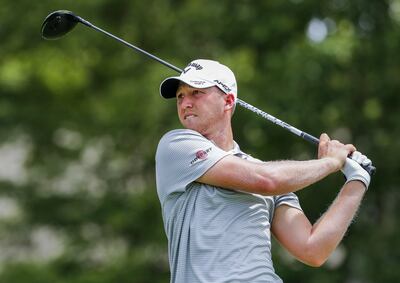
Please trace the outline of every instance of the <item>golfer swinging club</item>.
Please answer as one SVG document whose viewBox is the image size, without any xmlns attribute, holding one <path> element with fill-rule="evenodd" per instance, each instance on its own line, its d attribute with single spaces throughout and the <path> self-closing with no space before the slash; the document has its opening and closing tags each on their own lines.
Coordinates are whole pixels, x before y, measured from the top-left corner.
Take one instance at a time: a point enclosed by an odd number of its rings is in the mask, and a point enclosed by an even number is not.
<svg viewBox="0 0 400 283">
<path fill-rule="evenodd" d="M 163 98 L 176 98 L 178 117 L 184 129 L 173 130 L 165 134 L 160 141 L 156 152 L 156 182 L 168 244 L 171 279 L 172 283 L 273 282 L 283 282 L 274 270 L 271 254 L 271 234 L 297 259 L 310 266 L 319 266 L 323 264 L 342 239 L 357 210 L 370 182 L 370 175 L 359 165 L 368 166 L 372 162 L 351 144 L 343 144 L 330 138 L 325 134 L 321 134 L 318 150 L 318 159 L 303 161 L 261 161 L 242 152 L 233 138 L 231 120 L 237 97 L 237 86 L 235 76 L 229 68 L 215 61 L 201 59 L 192 61 L 179 76 L 168 78 L 161 83 L 160 91 Z M 339 170 L 345 174 L 346 181 L 330 207 L 315 224 L 311 224 L 302 210 L 295 192 L 305 188 Z M 353 159 L 345 158 L 351 153 Z"/>
</svg>

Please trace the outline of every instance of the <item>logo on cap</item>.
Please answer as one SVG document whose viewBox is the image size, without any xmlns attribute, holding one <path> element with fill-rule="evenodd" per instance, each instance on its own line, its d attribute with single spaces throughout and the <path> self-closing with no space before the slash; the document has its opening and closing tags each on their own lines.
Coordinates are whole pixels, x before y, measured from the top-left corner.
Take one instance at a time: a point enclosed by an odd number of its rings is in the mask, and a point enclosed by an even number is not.
<svg viewBox="0 0 400 283">
<path fill-rule="evenodd" d="M 184 74 L 188 72 L 193 67 L 198 71 L 203 69 L 203 67 L 199 64 L 194 62 L 190 62 L 192 63 L 189 63 L 185 69 L 183 71 Z"/>
<path fill-rule="evenodd" d="M 230 88 L 225 84 L 219 80 L 214 80 L 215 83 L 220 86 L 224 89 L 226 93 L 229 93 L 231 90 L 231 88 Z"/>
<path fill-rule="evenodd" d="M 190 79 L 190 83 L 197 85 L 199 85 L 200 86 L 205 84 L 205 81 L 191 80 Z"/>
</svg>

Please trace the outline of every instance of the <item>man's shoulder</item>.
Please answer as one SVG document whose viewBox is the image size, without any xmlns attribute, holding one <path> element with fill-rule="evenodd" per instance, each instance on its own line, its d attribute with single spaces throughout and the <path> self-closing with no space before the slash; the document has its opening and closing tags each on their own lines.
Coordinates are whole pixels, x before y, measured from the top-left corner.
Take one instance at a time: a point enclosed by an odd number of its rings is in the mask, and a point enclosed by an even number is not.
<svg viewBox="0 0 400 283">
<path fill-rule="evenodd" d="M 187 129 L 173 129 L 175 130 L 171 130 L 164 134 L 161 140 L 172 137 L 181 136 L 188 136 L 192 135 L 199 136 L 203 136 L 198 132 L 193 130 Z"/>
<path fill-rule="evenodd" d="M 158 147 L 162 147 L 161 146 L 169 143 L 174 141 L 196 139 L 206 139 L 206 138 L 196 131 L 188 129 L 176 129 L 169 131 L 163 135 L 159 142 Z"/>
</svg>

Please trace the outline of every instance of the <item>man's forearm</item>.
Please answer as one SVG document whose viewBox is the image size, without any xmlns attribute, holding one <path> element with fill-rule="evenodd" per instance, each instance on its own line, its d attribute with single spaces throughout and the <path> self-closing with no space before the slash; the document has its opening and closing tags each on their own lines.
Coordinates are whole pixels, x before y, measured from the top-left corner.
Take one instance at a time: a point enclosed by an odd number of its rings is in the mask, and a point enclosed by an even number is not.
<svg viewBox="0 0 400 283">
<path fill-rule="evenodd" d="M 317 222 L 313 225 L 309 240 L 309 246 L 313 254 L 318 255 L 319 261 L 324 262 L 334 250 L 342 239 L 357 212 L 366 189 L 363 183 L 358 181 L 353 181 L 344 185 L 337 197 L 330 207 Z"/>
<path fill-rule="evenodd" d="M 342 165 L 338 159 L 328 157 L 319 159 L 304 161 L 281 161 L 265 162 L 245 160 L 235 156 L 228 155 L 219 161 L 204 174 L 196 180 L 199 182 L 219 187 L 264 195 L 279 195 L 297 191 L 318 181 L 330 174 L 339 170 Z"/>
<path fill-rule="evenodd" d="M 283 161 L 265 162 L 263 165 L 263 169 L 268 176 L 273 180 L 272 184 L 276 184 L 271 189 L 273 194 L 282 194 L 297 191 L 321 180 L 330 174 L 339 170 L 341 165 L 333 158 L 324 158 L 322 159 L 304 161 Z"/>
</svg>

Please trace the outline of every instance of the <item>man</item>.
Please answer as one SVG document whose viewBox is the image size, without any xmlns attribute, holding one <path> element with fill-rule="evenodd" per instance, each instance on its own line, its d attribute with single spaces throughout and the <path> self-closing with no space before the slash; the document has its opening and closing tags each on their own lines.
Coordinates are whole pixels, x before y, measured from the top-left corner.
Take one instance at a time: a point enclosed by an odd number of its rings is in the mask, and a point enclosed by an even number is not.
<svg viewBox="0 0 400 283">
<path fill-rule="evenodd" d="M 326 134 L 321 134 L 318 152 L 318 159 L 305 161 L 289 161 L 261 162 L 242 152 L 233 138 L 231 119 L 237 97 L 236 78 L 229 68 L 217 62 L 209 60 L 195 60 L 188 65 L 178 77 L 167 78 L 160 86 L 160 93 L 165 98 L 176 98 L 178 117 L 184 128 L 168 132 L 160 141 L 156 155 L 157 192 L 161 203 L 164 226 L 168 239 L 171 282 L 188 283 L 205 282 L 283 282 L 274 270 L 271 257 L 271 232 L 282 245 L 299 260 L 311 266 L 321 266 L 341 240 L 353 218 L 370 181 L 370 176 L 359 164 L 367 165 L 372 163 L 352 145 L 345 145 L 329 138 Z M 347 180 L 336 199 L 320 219 L 313 226 L 301 209 L 297 196 L 293 193 L 318 181 L 341 169 Z M 352 153 L 355 160 L 345 158 Z"/>
</svg>

